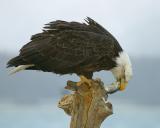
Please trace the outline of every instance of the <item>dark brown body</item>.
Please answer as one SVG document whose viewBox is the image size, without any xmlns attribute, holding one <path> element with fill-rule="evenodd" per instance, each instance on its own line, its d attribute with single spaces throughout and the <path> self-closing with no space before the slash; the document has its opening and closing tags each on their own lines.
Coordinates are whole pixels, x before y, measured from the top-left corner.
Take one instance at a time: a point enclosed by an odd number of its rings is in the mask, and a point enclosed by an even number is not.
<svg viewBox="0 0 160 128">
<path fill-rule="evenodd" d="M 20 65 L 34 64 L 34 66 L 27 69 L 36 70 L 41 70 L 47 72 L 53 72 L 59 74 L 68 74 L 75 73 L 79 75 L 83 75 L 91 79 L 93 72 L 103 70 L 108 70 L 116 66 L 114 59 L 119 53 L 122 49 L 116 39 L 107 31 L 101 26 L 93 20 L 87 17 L 87 24 L 83 23 L 73 22 L 57 21 L 49 23 L 45 28 L 42 33 L 37 34 L 32 37 L 30 42 L 21 48 L 19 56 L 12 59 L 8 62 L 8 67 L 14 66 L 16 67 Z"/>
</svg>

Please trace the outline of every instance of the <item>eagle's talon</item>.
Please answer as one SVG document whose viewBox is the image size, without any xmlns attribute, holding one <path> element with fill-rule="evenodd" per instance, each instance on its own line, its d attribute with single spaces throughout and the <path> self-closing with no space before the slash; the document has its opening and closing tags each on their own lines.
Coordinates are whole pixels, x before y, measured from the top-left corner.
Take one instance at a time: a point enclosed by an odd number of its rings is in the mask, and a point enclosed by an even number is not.
<svg viewBox="0 0 160 128">
<path fill-rule="evenodd" d="M 83 84 L 83 81 L 79 81 L 79 83 L 78 81 L 76 85 L 79 86 Z"/>
<path fill-rule="evenodd" d="M 79 86 L 85 83 L 89 85 L 90 87 L 92 85 L 91 81 L 92 82 L 89 78 L 88 80 L 85 76 L 80 76 L 80 80 L 81 81 L 77 82 L 77 86 Z"/>
</svg>

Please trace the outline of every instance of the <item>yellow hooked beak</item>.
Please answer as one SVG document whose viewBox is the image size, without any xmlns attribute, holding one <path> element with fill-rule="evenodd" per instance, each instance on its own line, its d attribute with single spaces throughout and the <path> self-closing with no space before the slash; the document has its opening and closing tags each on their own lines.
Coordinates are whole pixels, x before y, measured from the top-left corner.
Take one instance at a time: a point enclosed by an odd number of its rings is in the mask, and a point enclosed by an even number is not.
<svg viewBox="0 0 160 128">
<path fill-rule="evenodd" d="M 121 79 L 119 83 L 120 83 L 119 86 L 119 90 L 121 91 L 125 90 L 126 86 L 127 86 L 128 82 L 123 79 Z"/>
</svg>

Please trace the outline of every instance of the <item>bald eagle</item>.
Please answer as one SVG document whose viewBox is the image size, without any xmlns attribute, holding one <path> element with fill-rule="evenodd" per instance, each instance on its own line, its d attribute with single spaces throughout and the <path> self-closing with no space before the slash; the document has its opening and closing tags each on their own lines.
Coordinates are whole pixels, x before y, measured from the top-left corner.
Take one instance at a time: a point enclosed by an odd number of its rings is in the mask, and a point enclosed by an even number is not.
<svg viewBox="0 0 160 128">
<path fill-rule="evenodd" d="M 20 50 L 20 54 L 16 57 L 12 59 L 7 63 L 7 67 L 16 67 L 12 70 L 12 74 L 21 70 L 40 70 L 46 72 L 52 72 L 58 74 L 70 74 L 75 73 L 80 76 L 87 79 L 92 79 L 93 73 L 97 71 L 107 70 L 112 72 L 116 80 L 119 84 L 120 90 L 124 90 L 128 82 L 132 76 L 132 68 L 130 60 L 128 55 L 122 48 L 116 39 L 108 31 L 95 21 L 88 17 L 85 19 L 85 23 L 74 22 L 70 22 L 59 20 L 51 22 L 46 24 L 42 32 L 32 36 L 30 42 L 23 46 Z"/>
</svg>

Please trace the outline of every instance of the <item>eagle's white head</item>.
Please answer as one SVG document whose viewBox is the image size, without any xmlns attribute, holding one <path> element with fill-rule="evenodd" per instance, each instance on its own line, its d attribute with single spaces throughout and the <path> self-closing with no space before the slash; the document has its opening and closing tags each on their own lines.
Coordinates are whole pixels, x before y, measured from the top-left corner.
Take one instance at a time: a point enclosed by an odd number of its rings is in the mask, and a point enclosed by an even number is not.
<svg viewBox="0 0 160 128">
<path fill-rule="evenodd" d="M 119 81 L 120 86 L 120 90 L 124 90 L 126 86 L 127 85 L 129 80 L 132 78 L 132 73 L 133 75 L 132 71 L 132 67 L 130 59 L 127 53 L 123 51 L 121 52 L 120 52 L 118 57 L 114 59 L 116 60 L 114 60 L 116 63 L 116 67 L 112 68 L 111 71 L 116 79 L 117 81 L 118 83 Z"/>
</svg>

